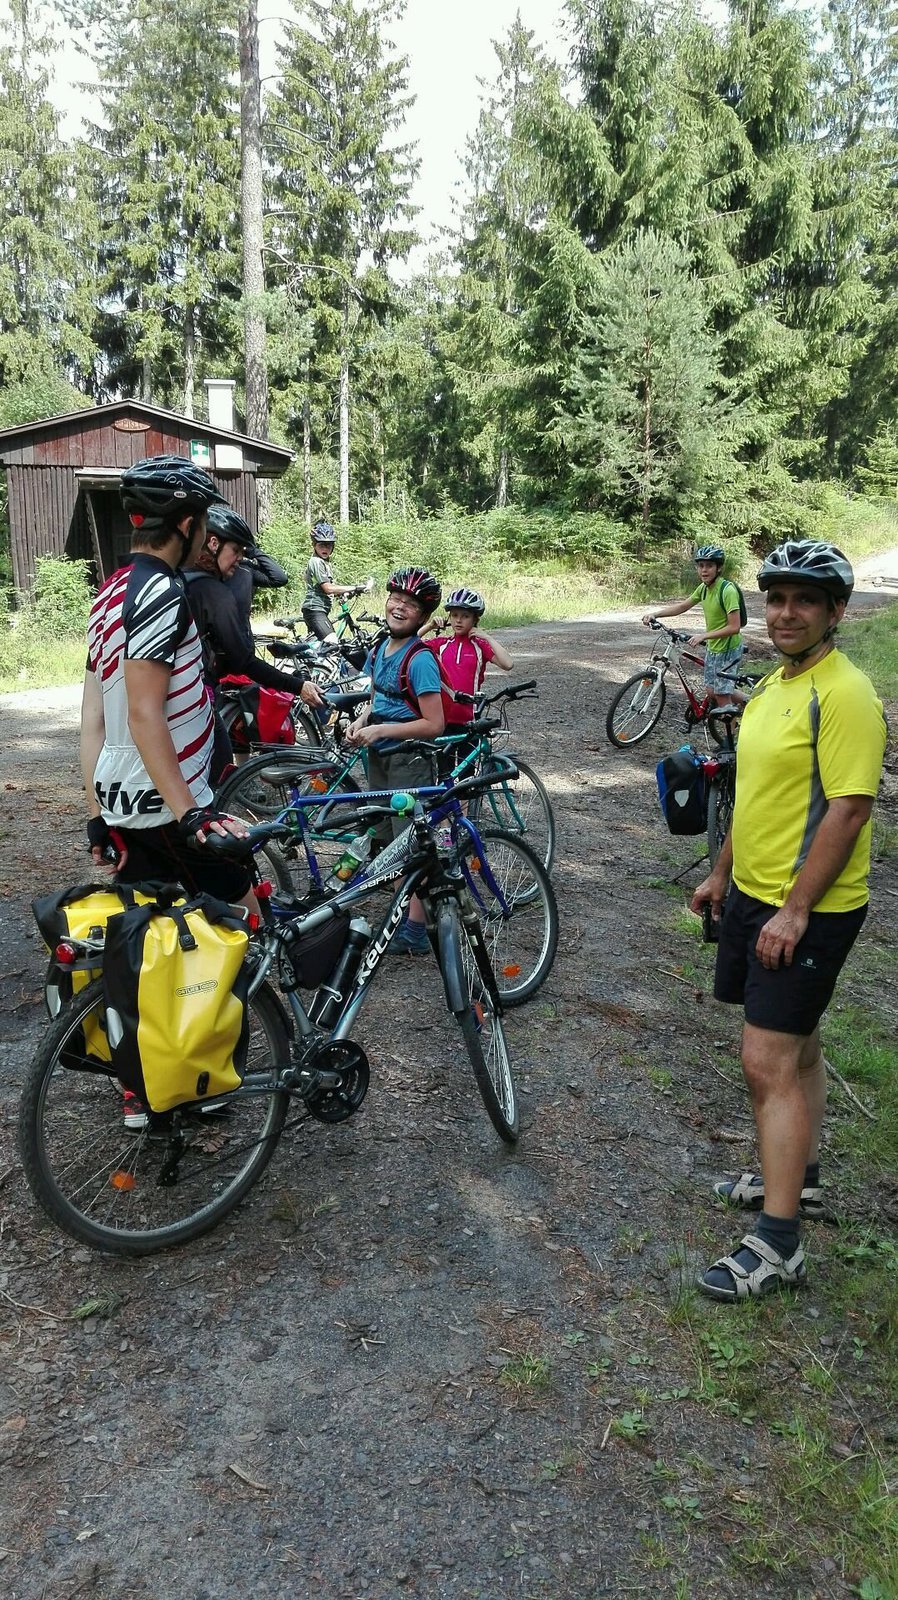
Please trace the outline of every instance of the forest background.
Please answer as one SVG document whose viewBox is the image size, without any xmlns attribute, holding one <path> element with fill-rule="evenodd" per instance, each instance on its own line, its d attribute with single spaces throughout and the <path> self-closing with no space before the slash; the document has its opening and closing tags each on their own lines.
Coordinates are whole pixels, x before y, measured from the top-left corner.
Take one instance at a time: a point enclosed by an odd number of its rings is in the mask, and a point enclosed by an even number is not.
<svg viewBox="0 0 898 1600">
<path fill-rule="evenodd" d="M 418 242 L 412 193 L 417 151 L 403 139 L 409 63 L 390 42 L 395 0 L 307 0 L 283 29 L 275 73 L 260 89 L 262 230 L 255 283 L 245 273 L 246 53 L 255 25 L 255 0 L 14 0 L 0 59 L 0 426 L 127 395 L 197 415 L 205 377 L 237 377 L 241 423 L 298 453 L 267 510 L 266 544 L 298 577 L 307 549 L 305 527 L 320 515 L 348 525 L 338 550 L 340 576 L 381 575 L 395 558 L 428 560 L 445 579 L 485 585 L 506 617 L 583 612 L 604 599 L 679 588 L 693 542 L 724 541 L 736 572 L 750 574 L 754 557 L 785 535 L 838 537 L 853 555 L 894 543 L 898 456 L 896 155 L 898 151 L 898 7 L 885 0 L 839 0 L 800 10 L 769 0 L 733 0 L 713 23 L 688 1 L 568 0 L 561 8 L 569 55 L 557 62 L 518 21 L 495 45 L 496 66 L 465 154 L 466 189 L 441 247 L 412 270 L 398 271 Z M 67 25 L 82 50 L 97 116 L 78 137 L 65 137 L 50 91 L 58 27 Z M 87 576 L 42 563 L 31 607 L 40 632 L 73 621 Z M 261 330 L 263 394 L 247 363 L 247 329 Z"/>
</svg>

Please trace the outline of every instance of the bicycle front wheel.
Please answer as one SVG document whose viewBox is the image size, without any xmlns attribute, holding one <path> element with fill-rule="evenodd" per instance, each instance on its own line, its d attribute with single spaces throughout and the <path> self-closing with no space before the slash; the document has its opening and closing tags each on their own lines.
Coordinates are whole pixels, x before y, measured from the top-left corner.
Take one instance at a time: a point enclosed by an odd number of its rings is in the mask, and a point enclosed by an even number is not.
<svg viewBox="0 0 898 1600">
<path fill-rule="evenodd" d="M 715 865 L 731 825 L 735 798 L 735 765 L 728 761 L 711 784 L 708 801 L 707 839 L 709 860 L 711 867 Z"/>
<path fill-rule="evenodd" d="M 557 949 L 559 926 L 557 902 L 552 884 L 538 856 L 523 839 L 502 830 L 483 830 L 480 835 L 485 851 L 482 859 L 470 845 L 463 862 L 470 879 L 470 887 L 503 1005 L 511 1007 L 526 1003 L 543 983 L 553 965 Z M 486 873 L 490 871 L 499 893 L 491 887 Z"/>
<path fill-rule="evenodd" d="M 666 698 L 666 686 L 662 677 L 654 669 L 633 676 L 625 683 L 612 700 L 606 719 L 606 732 L 611 743 L 618 748 L 627 748 L 642 741 L 656 725 L 663 711 Z"/>
<path fill-rule="evenodd" d="M 547 872 L 551 871 L 555 853 L 556 837 L 555 819 L 550 798 L 543 782 L 528 763 L 512 754 L 511 758 L 518 769 L 518 777 L 492 786 L 469 805 L 469 814 L 476 820 L 518 836 L 536 852 Z M 490 772 L 490 761 L 481 768 L 485 772 Z"/>
<path fill-rule="evenodd" d="M 258 1180 L 273 1153 L 286 1119 L 289 1096 L 277 1086 L 279 1072 L 289 1061 L 289 1037 L 283 1011 L 274 993 L 263 984 L 249 1000 L 249 1048 L 244 1085 L 219 1102 L 220 1110 L 185 1109 L 150 1119 L 140 1131 L 124 1127 L 122 1089 L 108 1062 L 92 1052 L 88 1042 L 105 1035 L 102 979 L 88 986 L 60 1013 L 40 1044 L 27 1073 L 19 1117 L 19 1145 L 26 1178 L 38 1203 L 57 1225 L 89 1247 L 135 1257 L 186 1242 L 208 1232 L 232 1210 Z"/>
<path fill-rule="evenodd" d="M 453 1013 L 460 1027 L 480 1095 L 495 1129 L 506 1143 L 516 1143 L 519 1131 L 519 1115 L 514 1077 L 510 1062 L 503 1024 L 492 998 L 488 957 L 476 918 L 471 911 L 464 916 L 458 903 L 451 901 L 440 906 L 437 925 L 439 959 L 447 995 L 454 993 L 462 1003 Z"/>
</svg>

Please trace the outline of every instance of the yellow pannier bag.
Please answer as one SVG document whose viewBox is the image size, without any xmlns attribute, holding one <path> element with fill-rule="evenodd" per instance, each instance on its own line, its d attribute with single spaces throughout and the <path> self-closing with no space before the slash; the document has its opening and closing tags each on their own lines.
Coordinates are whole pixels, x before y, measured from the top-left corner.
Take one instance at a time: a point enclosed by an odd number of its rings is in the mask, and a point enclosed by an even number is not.
<svg viewBox="0 0 898 1600">
<path fill-rule="evenodd" d="M 67 940 L 104 939 L 109 919 L 136 905 L 155 903 L 159 898 L 159 890 L 143 891 L 127 885 L 112 885 L 105 883 L 80 885 L 33 900 L 32 910 L 50 956 L 45 978 L 44 999 L 51 1018 L 84 987 L 101 974 L 101 966 L 84 957 L 63 965 L 56 957 L 57 946 Z M 83 1045 L 86 1055 L 109 1063 L 111 1057 L 101 1013 L 85 1018 L 83 1026 Z M 183 891 L 172 889 L 172 899 L 183 898 Z"/>
<path fill-rule="evenodd" d="M 100 976 L 101 967 L 82 960 L 63 966 L 57 961 L 55 953 L 58 945 L 68 939 L 103 938 L 109 918 L 136 904 L 152 903 L 160 899 L 159 889 L 146 892 L 128 885 L 112 885 L 104 883 L 75 886 L 32 900 L 32 910 L 50 957 L 45 983 L 45 1002 L 51 1016 L 57 1015 L 60 1007 L 89 982 Z M 184 899 L 183 891 L 173 890 L 171 900 Z"/>
<path fill-rule="evenodd" d="M 137 1095 L 153 1112 L 164 1112 L 179 1105 L 217 1097 L 240 1086 L 245 1069 L 248 1043 L 248 972 L 244 961 L 249 939 L 245 917 L 233 907 L 202 894 L 176 905 L 140 904 L 109 920 L 103 960 L 106 1025 L 114 1070 L 123 1086 Z"/>
</svg>

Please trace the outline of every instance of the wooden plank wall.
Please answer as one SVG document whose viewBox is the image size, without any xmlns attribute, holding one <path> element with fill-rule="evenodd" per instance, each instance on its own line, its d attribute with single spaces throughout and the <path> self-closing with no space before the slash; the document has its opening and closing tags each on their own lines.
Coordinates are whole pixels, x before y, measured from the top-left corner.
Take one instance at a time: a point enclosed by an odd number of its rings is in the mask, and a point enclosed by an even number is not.
<svg viewBox="0 0 898 1600">
<path fill-rule="evenodd" d="M 204 433 L 201 426 L 192 429 L 188 423 L 178 434 L 153 428 L 138 432 L 119 431 L 108 422 L 75 432 L 54 430 L 6 455 L 13 576 L 16 588 L 25 591 L 33 584 L 36 557 L 45 554 L 89 558 L 93 555 L 75 468 L 125 468 L 146 456 L 158 454 L 188 454 L 190 438 Z M 254 470 L 258 462 L 247 459 L 247 468 L 240 475 L 212 473 L 223 499 L 243 516 L 255 533 L 258 526 L 258 505 Z"/>
</svg>

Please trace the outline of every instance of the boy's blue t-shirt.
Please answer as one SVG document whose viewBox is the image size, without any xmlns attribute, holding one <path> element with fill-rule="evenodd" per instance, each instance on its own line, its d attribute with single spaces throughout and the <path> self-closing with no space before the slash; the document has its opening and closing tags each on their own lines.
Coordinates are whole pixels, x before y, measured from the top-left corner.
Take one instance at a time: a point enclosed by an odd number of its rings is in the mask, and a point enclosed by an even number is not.
<svg viewBox="0 0 898 1600">
<path fill-rule="evenodd" d="M 387 640 L 368 656 L 365 669 L 373 678 L 372 713 L 379 720 L 395 722 L 416 720 L 416 713 L 400 693 L 399 686 L 401 664 L 410 647 L 418 642 L 416 635 L 391 654 L 386 654 Z M 441 693 L 441 681 L 439 669 L 433 653 L 428 649 L 417 649 L 408 667 L 408 685 L 419 699 L 423 695 Z M 375 747 L 382 755 L 399 747 L 400 741 L 394 740 L 376 741 Z"/>
</svg>

